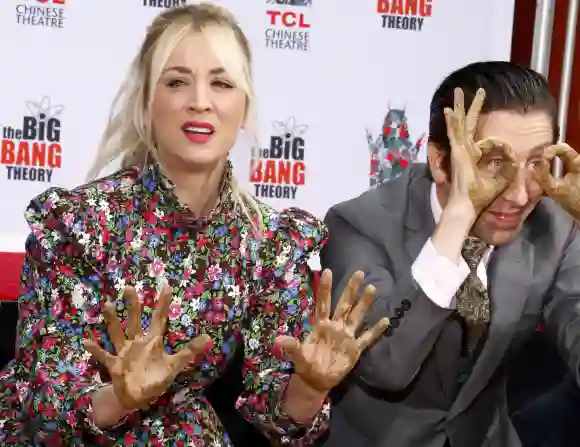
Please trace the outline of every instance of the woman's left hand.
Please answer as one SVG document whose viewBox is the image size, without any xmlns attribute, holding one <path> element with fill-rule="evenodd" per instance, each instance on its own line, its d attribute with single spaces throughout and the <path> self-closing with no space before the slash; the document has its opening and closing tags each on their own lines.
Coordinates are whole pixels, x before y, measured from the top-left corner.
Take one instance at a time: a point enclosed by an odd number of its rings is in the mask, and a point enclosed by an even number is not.
<svg viewBox="0 0 580 447">
<path fill-rule="evenodd" d="M 361 271 L 353 274 L 339 301 L 334 315 L 331 316 L 331 301 L 332 275 L 330 270 L 325 270 L 322 274 L 318 291 L 313 328 L 303 343 L 291 336 L 282 336 L 277 339 L 277 344 L 282 348 L 288 359 L 294 363 L 296 373 L 303 382 L 316 391 L 326 392 L 338 385 L 356 364 L 362 352 L 377 339 L 389 326 L 389 318 L 383 318 L 373 327 L 357 337 L 357 331 L 366 313 L 372 305 L 375 292 L 374 286 L 366 285 L 362 298 L 358 300 L 358 293 L 365 276 Z"/>
</svg>

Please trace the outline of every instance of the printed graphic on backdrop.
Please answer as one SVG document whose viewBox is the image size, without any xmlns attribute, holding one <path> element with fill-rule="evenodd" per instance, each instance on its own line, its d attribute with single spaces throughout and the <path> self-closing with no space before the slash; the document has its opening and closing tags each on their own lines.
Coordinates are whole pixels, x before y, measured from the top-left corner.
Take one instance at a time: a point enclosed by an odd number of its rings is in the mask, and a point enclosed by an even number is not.
<svg viewBox="0 0 580 447">
<path fill-rule="evenodd" d="M 299 125 L 294 117 L 290 117 L 285 122 L 277 121 L 273 122 L 273 131 L 270 137 L 268 147 L 258 149 L 257 157 L 250 160 L 250 181 L 254 188 L 253 192 L 256 197 L 267 199 L 296 199 L 298 191 L 305 185 L 306 175 L 305 157 L 307 125 Z"/>
<path fill-rule="evenodd" d="M 64 109 L 62 105 L 53 104 L 48 96 L 44 96 L 40 102 L 28 100 L 25 104 L 26 111 L 20 125 L 8 125 L 0 123 L 2 134 L 0 150 L 0 166 L 4 167 L 4 174 L 7 180 L 17 181 L 44 182 L 48 183 L 52 181 L 55 170 L 61 168 L 62 160 L 61 133 L 61 115 Z"/>
<path fill-rule="evenodd" d="M 381 19 L 382 28 L 407 30 L 421 32 L 425 23 L 425 19 L 432 17 L 433 0 L 378 0 L 377 7 L 377 11 L 380 15 Z"/>
<path fill-rule="evenodd" d="M 367 128 L 367 141 L 370 154 L 370 186 L 375 187 L 386 181 L 391 180 L 400 176 L 410 163 L 415 162 L 424 144 L 424 133 L 417 140 L 413 142 L 409 131 L 409 127 L 405 109 L 396 109 L 389 106 L 383 124 L 381 133 L 374 139 L 371 133 Z"/>
<path fill-rule="evenodd" d="M 142 0 L 142 6 L 147 7 L 154 8 L 165 9 L 187 5 L 187 0 Z"/>
<path fill-rule="evenodd" d="M 65 23 L 65 7 L 67 0 L 26 0 L 16 5 L 15 14 L 17 23 L 23 25 L 44 28 L 63 28 Z"/>
<path fill-rule="evenodd" d="M 265 12 L 267 19 L 267 27 L 265 30 L 265 44 L 267 48 L 283 50 L 308 51 L 310 44 L 310 30 L 311 26 L 308 20 L 308 7 L 312 5 L 312 0 L 266 0 L 267 8 Z"/>
</svg>

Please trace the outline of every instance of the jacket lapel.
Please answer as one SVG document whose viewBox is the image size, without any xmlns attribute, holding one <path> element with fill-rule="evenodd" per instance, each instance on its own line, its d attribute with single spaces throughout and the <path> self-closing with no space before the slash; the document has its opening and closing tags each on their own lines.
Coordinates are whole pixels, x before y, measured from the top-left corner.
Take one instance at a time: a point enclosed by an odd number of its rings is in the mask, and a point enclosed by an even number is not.
<svg viewBox="0 0 580 447">
<path fill-rule="evenodd" d="M 521 234 L 511 243 L 496 249 L 493 254 L 488 270 L 489 274 L 490 296 L 492 307 L 491 321 L 488 338 L 481 354 L 473 369 L 471 376 L 462 388 L 449 413 L 449 418 L 453 418 L 465 410 L 472 402 L 487 384 L 503 357 L 516 329 L 526 302 L 530 285 L 533 279 L 534 255 L 533 247 L 526 237 L 525 227 Z"/>
<path fill-rule="evenodd" d="M 432 183 L 424 172 L 417 172 L 415 177 L 411 177 L 408 188 L 408 196 L 403 238 L 408 256 L 409 266 L 413 263 L 429 238 L 433 233 L 436 227 L 430 201 Z M 439 372 L 442 389 L 449 399 L 452 399 L 455 392 L 457 369 L 452 370 L 458 355 L 448 348 L 454 346 L 461 340 L 461 334 L 454 330 L 454 326 L 446 325 L 442 330 L 441 334 L 434 347 L 434 356 Z"/>
</svg>

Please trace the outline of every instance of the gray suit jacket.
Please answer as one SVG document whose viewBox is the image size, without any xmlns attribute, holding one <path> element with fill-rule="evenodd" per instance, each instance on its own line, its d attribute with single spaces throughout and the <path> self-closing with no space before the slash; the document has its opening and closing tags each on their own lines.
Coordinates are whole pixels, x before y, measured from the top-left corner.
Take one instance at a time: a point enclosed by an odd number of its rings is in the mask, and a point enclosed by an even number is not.
<svg viewBox="0 0 580 447">
<path fill-rule="evenodd" d="M 367 283 L 376 285 L 378 295 L 365 323 L 367 327 L 385 316 L 391 318 L 392 328 L 364 354 L 354 371 L 334 393 L 334 408 L 325 447 L 442 447 L 448 439 L 453 447 L 518 446 L 519 441 L 507 417 L 505 402 L 505 377 L 506 361 L 543 319 L 547 330 L 557 342 L 570 369 L 578 377 L 580 353 L 580 239 L 577 226 L 571 218 L 549 199 L 542 199 L 515 240 L 494 250 L 488 269 L 492 315 L 488 339 L 467 383 L 459 391 L 457 382 L 462 331 L 460 323 L 451 310 L 439 308 L 425 295 L 412 278 L 411 265 L 434 230 L 435 224 L 429 202 L 430 183 L 425 165 L 414 165 L 404 176 L 331 208 L 326 217 L 330 238 L 322 253 L 322 266 L 333 270 L 333 300 L 335 305 L 351 274 L 358 269 L 365 271 Z"/>
</svg>

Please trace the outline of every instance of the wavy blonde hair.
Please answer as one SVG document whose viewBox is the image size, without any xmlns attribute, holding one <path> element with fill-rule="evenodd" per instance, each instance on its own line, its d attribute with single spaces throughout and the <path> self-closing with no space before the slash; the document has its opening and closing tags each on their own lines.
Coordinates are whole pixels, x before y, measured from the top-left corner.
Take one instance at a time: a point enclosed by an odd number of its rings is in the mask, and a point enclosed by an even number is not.
<svg viewBox="0 0 580 447">
<path fill-rule="evenodd" d="M 201 3 L 167 10 L 158 15 L 149 27 L 138 54 L 132 63 L 129 71 L 114 100 L 109 118 L 94 162 L 87 175 L 87 181 L 94 180 L 103 169 L 118 158 L 122 159 L 122 167 L 138 166 L 143 167 L 156 155 L 150 113 L 155 88 L 167 61 L 176 46 L 183 37 L 192 32 L 201 32 L 208 41 L 216 55 L 238 87 L 246 93 L 247 105 L 245 128 L 251 130 L 255 97 L 252 80 L 251 67 L 252 56 L 248 40 L 232 14 L 224 8 L 206 3 Z M 256 230 L 263 232 L 263 218 L 260 204 L 251 194 L 242 189 L 233 175 L 231 189 L 234 202 L 248 218 Z"/>
</svg>

